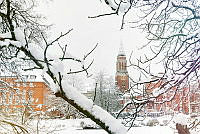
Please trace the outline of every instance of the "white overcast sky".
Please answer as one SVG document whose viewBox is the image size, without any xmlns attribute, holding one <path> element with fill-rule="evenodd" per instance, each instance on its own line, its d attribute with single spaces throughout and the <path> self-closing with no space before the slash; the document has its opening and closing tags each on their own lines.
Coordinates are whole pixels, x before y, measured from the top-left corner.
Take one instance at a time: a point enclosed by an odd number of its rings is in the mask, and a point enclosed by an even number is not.
<svg viewBox="0 0 200 134">
<path fill-rule="evenodd" d="M 97 43 L 99 44 L 97 48 L 91 56 L 91 58 L 94 58 L 94 63 L 91 69 L 92 72 L 98 72 L 102 70 L 106 72 L 111 75 L 115 75 L 115 64 L 120 45 L 122 41 L 127 57 L 128 58 L 132 50 L 135 52 L 138 46 L 144 45 L 144 36 L 140 33 L 133 29 L 129 28 L 124 30 L 120 30 L 121 21 L 121 17 L 116 15 L 97 18 L 93 19 L 87 17 L 90 16 L 94 16 L 100 14 L 107 13 L 111 11 L 107 5 L 101 3 L 100 0 L 82 0 L 78 1 L 72 0 L 56 0 L 48 2 L 41 2 L 39 11 L 40 9 L 44 13 L 47 18 L 49 23 L 54 25 L 52 29 L 52 35 L 58 35 L 62 32 L 66 32 L 68 30 L 72 28 L 74 29 L 68 37 L 67 39 L 68 47 L 69 52 L 77 56 L 78 57 L 82 57 L 94 47 Z"/>
</svg>

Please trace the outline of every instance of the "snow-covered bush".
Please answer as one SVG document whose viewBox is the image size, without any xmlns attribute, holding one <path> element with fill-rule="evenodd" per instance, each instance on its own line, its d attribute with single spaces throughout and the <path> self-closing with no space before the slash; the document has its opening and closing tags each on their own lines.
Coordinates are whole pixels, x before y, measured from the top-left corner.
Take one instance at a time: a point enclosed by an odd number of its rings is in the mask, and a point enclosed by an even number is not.
<svg viewBox="0 0 200 134">
<path fill-rule="evenodd" d="M 169 120 L 164 120 L 161 122 L 159 122 L 160 126 L 166 126 L 169 122 Z"/>
<path fill-rule="evenodd" d="M 86 118 L 87 119 L 82 120 L 80 123 L 80 127 L 84 129 L 95 129 L 100 128 L 96 123 L 91 120 Z"/>
<path fill-rule="evenodd" d="M 148 121 L 146 125 L 148 126 L 152 126 L 150 127 L 154 126 L 159 125 L 159 121 L 156 119 L 152 119 Z"/>
</svg>

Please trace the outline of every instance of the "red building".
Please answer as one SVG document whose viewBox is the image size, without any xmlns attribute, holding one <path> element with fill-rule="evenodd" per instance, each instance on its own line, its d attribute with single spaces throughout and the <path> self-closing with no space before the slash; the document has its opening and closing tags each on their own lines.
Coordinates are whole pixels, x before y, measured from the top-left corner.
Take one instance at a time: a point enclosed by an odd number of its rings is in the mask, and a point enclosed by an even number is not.
<svg viewBox="0 0 200 134">
<path fill-rule="evenodd" d="M 27 107 L 32 111 L 46 111 L 47 105 L 47 98 L 49 93 L 49 89 L 46 82 L 45 81 L 42 77 L 37 75 L 34 73 L 32 74 L 26 74 L 21 77 L 13 76 L 0 76 L 0 111 L 4 112 L 8 112 L 23 111 L 23 109 Z"/>
<path fill-rule="evenodd" d="M 177 87 L 171 88 L 170 90 L 163 94 L 157 97 L 151 102 L 147 104 L 144 108 L 144 112 L 149 113 L 169 113 L 180 112 L 186 114 L 190 114 L 194 113 L 196 114 L 200 114 L 200 85 L 198 84 L 192 84 L 194 85 L 190 85 L 190 88 L 187 86 L 177 89 Z M 116 69 L 116 73 L 115 77 L 116 85 L 121 92 L 125 93 L 121 99 L 120 98 L 120 102 L 122 105 L 128 102 L 132 96 L 129 92 L 129 75 L 127 69 L 127 62 L 125 53 L 122 45 L 122 43 L 117 56 Z M 159 90 L 163 81 L 158 81 L 160 82 L 152 83 L 144 85 L 147 96 L 152 97 L 154 97 L 154 94 L 155 90 Z M 132 106 L 130 106 L 124 111 L 127 112 L 131 111 Z M 139 98 L 137 99 L 141 99 L 144 97 L 142 96 L 133 96 Z"/>
<path fill-rule="evenodd" d="M 185 114 L 189 114 L 190 112 L 190 91 L 188 87 L 183 87 L 179 89 L 176 88 L 178 87 L 175 87 L 155 98 L 156 99 L 152 102 L 148 103 L 145 110 L 147 111 L 145 112 L 166 112 L 164 113 L 171 112 L 180 112 Z M 152 83 L 146 85 L 146 90 L 149 94 L 149 96 L 156 96 L 152 94 L 154 94 L 155 90 L 160 90 L 161 84 L 163 83 L 161 80 L 160 82 Z"/>
<path fill-rule="evenodd" d="M 190 111 L 191 113 L 200 114 L 200 84 L 198 81 L 198 84 L 194 84 L 191 86 L 190 87 Z"/>
</svg>

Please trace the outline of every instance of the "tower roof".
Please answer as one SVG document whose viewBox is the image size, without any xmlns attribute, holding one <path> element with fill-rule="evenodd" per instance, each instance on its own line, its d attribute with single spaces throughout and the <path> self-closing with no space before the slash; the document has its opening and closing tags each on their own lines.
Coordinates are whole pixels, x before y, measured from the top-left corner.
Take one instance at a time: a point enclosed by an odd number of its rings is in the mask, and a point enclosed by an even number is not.
<svg viewBox="0 0 200 134">
<path fill-rule="evenodd" d="M 125 56 L 125 53 L 122 42 L 120 44 L 119 53 L 118 51 L 118 56 Z"/>
</svg>

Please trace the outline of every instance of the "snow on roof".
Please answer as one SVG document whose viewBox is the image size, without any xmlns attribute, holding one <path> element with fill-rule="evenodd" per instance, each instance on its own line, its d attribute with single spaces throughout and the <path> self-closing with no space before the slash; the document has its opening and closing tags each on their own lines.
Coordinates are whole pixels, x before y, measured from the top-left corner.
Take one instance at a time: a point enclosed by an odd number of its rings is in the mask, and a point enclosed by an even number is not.
<svg viewBox="0 0 200 134">
<path fill-rule="evenodd" d="M 34 70 L 24 71 L 19 74 L 22 76 L 22 80 L 29 82 L 45 82 L 43 76 L 42 77 L 42 73 L 43 75 L 42 70 L 36 69 Z"/>
</svg>

